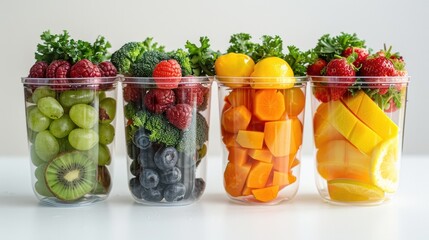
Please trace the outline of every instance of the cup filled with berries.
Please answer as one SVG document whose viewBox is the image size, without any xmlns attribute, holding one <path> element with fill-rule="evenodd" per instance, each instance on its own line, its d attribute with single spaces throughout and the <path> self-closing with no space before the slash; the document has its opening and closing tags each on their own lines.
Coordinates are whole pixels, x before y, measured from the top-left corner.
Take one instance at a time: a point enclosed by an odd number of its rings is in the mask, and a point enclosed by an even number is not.
<svg viewBox="0 0 429 240">
<path fill-rule="evenodd" d="M 142 42 L 130 42 L 125 44 L 112 55 L 112 61 L 119 71 L 123 75 L 122 84 L 125 124 L 125 140 L 127 149 L 128 183 L 130 191 L 136 202 L 147 205 L 156 205 L 167 206 L 192 204 L 201 198 L 206 186 L 206 169 L 209 127 L 211 77 L 208 77 L 209 72 L 205 72 L 206 66 L 213 66 L 213 62 L 206 58 L 202 59 L 198 53 L 207 50 L 205 46 L 197 47 L 194 43 L 187 42 L 186 48 L 169 51 L 165 51 L 164 47 L 152 41 L 151 37 Z"/>
<path fill-rule="evenodd" d="M 316 179 L 317 188 L 322 198 L 328 202 L 346 204 L 364 205 L 379 204 L 391 198 L 398 189 L 407 93 L 407 89 L 410 79 L 405 68 L 404 58 L 398 53 L 392 51 L 390 46 L 373 53 L 366 48 L 364 40 L 358 38 L 356 34 L 342 33 L 336 36 L 325 35 L 321 37 L 313 51 L 313 62 L 309 65 L 307 70 L 310 80 L 315 151 Z"/>
<path fill-rule="evenodd" d="M 116 104 L 116 98 L 117 72 L 115 66 L 107 60 L 109 44 L 104 37 L 98 37 L 94 43 L 72 39 L 67 31 L 60 34 L 52 34 L 47 30 L 41 36 L 42 43 L 37 45 L 36 62 L 30 69 L 28 77 L 22 78 L 24 90 L 26 114 L 26 121 L 31 162 L 31 175 L 33 189 L 35 194 L 43 204 L 58 206 L 78 206 L 87 205 L 107 198 L 111 189 L 112 158 L 114 147 Z"/>
<path fill-rule="evenodd" d="M 274 204 L 292 199 L 298 190 L 300 171 L 301 148 L 303 136 L 304 113 L 306 88 L 305 65 L 308 52 L 303 52 L 293 46 L 288 46 L 289 53 L 283 54 L 283 43 L 281 38 L 277 36 L 262 36 L 262 43 L 252 42 L 250 34 L 239 33 L 231 36 L 230 45 L 226 53 L 218 57 L 215 63 L 216 79 L 218 83 L 219 103 L 223 157 L 223 179 L 225 191 L 231 199 L 241 203 L 252 204 Z"/>
</svg>

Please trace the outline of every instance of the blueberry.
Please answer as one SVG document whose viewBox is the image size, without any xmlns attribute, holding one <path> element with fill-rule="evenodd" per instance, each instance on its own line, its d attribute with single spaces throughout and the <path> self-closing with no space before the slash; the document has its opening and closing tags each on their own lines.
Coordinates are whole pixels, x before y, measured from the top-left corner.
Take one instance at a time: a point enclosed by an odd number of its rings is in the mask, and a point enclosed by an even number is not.
<svg viewBox="0 0 429 240">
<path fill-rule="evenodd" d="M 140 175 L 141 171 L 141 166 L 138 161 L 134 160 L 134 162 L 133 160 L 130 166 L 130 171 L 132 175 L 136 176 Z"/>
<path fill-rule="evenodd" d="M 186 189 L 185 185 L 181 183 L 177 183 L 175 184 L 169 185 L 165 188 L 164 193 L 164 197 L 167 202 L 174 202 L 178 201 L 183 200 L 185 195 Z"/>
<path fill-rule="evenodd" d="M 127 142 L 127 153 L 130 159 L 135 160 L 136 160 L 139 154 L 140 150 L 140 149 L 135 146 L 132 141 L 128 141 L 130 142 Z"/>
<path fill-rule="evenodd" d="M 189 155 L 184 153 L 179 153 L 179 158 L 176 164 L 177 167 L 182 168 L 189 168 L 195 166 L 196 160 L 196 154 Z"/>
<path fill-rule="evenodd" d="M 206 185 L 205 181 L 201 178 L 197 178 L 196 180 L 195 178 L 195 184 L 192 191 L 192 197 L 195 199 L 199 199 L 203 193 L 205 189 Z"/>
<path fill-rule="evenodd" d="M 167 170 L 173 168 L 176 164 L 178 160 L 178 151 L 173 147 L 167 147 L 163 148 L 160 148 L 155 154 L 154 159 L 155 163 L 160 170 Z"/>
<path fill-rule="evenodd" d="M 147 168 L 146 168 L 144 169 L 143 169 L 139 177 L 140 182 L 143 187 L 146 188 L 155 188 L 158 184 L 160 180 L 160 178 L 158 174 L 155 170 Z"/>
<path fill-rule="evenodd" d="M 182 176 L 182 174 L 179 168 L 175 167 L 172 167 L 174 168 L 164 171 L 160 172 L 160 181 L 165 184 L 173 184 L 179 182 Z"/>
<path fill-rule="evenodd" d="M 143 188 L 142 197 L 144 200 L 152 202 L 160 202 L 163 198 L 162 192 L 156 189 L 157 188 L 153 188 L 147 189 L 148 188 Z"/>
<path fill-rule="evenodd" d="M 140 183 L 139 179 L 137 178 L 132 178 L 129 183 L 129 187 L 131 192 L 136 198 L 140 199 L 142 198 L 142 194 L 144 190 L 143 186 Z"/>
<path fill-rule="evenodd" d="M 139 156 L 138 155 L 138 160 L 140 164 L 143 168 L 156 168 L 156 166 L 154 162 L 154 152 L 152 148 L 147 148 L 149 149 L 141 150 Z"/>
<path fill-rule="evenodd" d="M 144 128 L 140 128 L 134 133 L 133 142 L 138 148 L 143 149 L 147 149 L 151 147 L 152 143 L 149 139 L 149 137 Z"/>
<path fill-rule="evenodd" d="M 187 190 L 186 189 L 185 197 L 183 198 L 188 199 L 191 194 L 193 188 L 195 183 L 195 165 L 189 168 L 178 168 L 181 170 L 182 176 L 180 182 L 184 184 Z"/>
</svg>

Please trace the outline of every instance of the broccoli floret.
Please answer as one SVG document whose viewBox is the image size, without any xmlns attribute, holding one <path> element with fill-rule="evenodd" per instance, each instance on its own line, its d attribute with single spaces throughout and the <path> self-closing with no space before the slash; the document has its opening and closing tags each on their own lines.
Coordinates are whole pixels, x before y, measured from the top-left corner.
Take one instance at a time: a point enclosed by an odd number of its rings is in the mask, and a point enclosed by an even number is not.
<svg viewBox="0 0 429 240">
<path fill-rule="evenodd" d="M 151 113 L 146 110 L 141 110 L 135 114 L 132 118 L 132 127 L 133 131 L 130 131 L 130 134 L 134 134 L 137 129 L 144 127 L 149 133 L 149 137 L 150 141 L 164 144 L 168 146 L 174 146 L 178 143 L 180 136 L 180 130 L 175 127 L 169 123 L 167 119 L 161 114 L 155 114 Z"/>
<path fill-rule="evenodd" d="M 204 143 L 208 140 L 209 128 L 208 124 L 204 116 L 197 112 L 192 119 L 191 125 L 188 130 L 182 132 L 179 143 L 177 144 L 176 148 L 179 152 L 183 152 L 187 154 L 194 154 L 203 147 Z"/>
<path fill-rule="evenodd" d="M 138 105 L 132 102 L 128 102 L 124 107 L 124 116 L 128 119 L 132 119 L 136 114 L 139 110 L 139 109 Z"/>
<path fill-rule="evenodd" d="M 191 62 L 190 61 L 189 54 L 185 51 L 182 49 L 176 49 L 178 50 L 174 51 L 168 53 L 170 57 L 171 58 L 175 60 L 180 64 L 182 71 L 182 76 L 187 76 L 192 74 Z"/>
<path fill-rule="evenodd" d="M 111 61 L 115 66 L 120 74 L 129 75 L 131 74 L 130 68 L 133 63 L 142 56 L 143 53 L 149 51 L 154 51 L 154 50 L 162 52 L 164 51 L 164 46 L 158 46 L 157 42 L 152 43 L 153 38 L 147 38 L 142 42 L 130 42 L 123 45 L 120 49 L 113 53 L 111 57 Z"/>
<path fill-rule="evenodd" d="M 147 51 L 143 53 L 141 57 L 136 60 L 131 66 L 131 74 L 136 77 L 152 77 L 153 71 L 155 67 L 160 61 L 169 59 L 169 57 L 166 53 L 158 51 Z"/>
</svg>

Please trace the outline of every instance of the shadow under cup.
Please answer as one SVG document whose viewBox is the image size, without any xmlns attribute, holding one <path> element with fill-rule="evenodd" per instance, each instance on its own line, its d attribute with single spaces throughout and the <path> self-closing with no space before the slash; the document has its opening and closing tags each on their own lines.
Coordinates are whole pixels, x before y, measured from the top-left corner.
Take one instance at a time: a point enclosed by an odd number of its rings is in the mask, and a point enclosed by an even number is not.
<svg viewBox="0 0 429 240">
<path fill-rule="evenodd" d="M 64 78 L 60 79 L 46 78 L 22 78 L 24 90 L 26 117 L 26 121 L 31 162 L 31 175 L 33 190 L 37 198 L 44 204 L 67 207 L 87 205 L 108 198 L 112 185 L 112 169 L 114 145 L 116 110 L 116 95 L 117 77 L 101 77 L 99 78 Z"/>
<path fill-rule="evenodd" d="M 403 134 L 409 77 L 346 77 L 310 76 L 311 100 L 315 150 L 316 178 L 316 185 L 321 197 L 328 202 L 347 204 L 378 204 L 390 198 L 397 191 L 403 141 Z"/>
</svg>

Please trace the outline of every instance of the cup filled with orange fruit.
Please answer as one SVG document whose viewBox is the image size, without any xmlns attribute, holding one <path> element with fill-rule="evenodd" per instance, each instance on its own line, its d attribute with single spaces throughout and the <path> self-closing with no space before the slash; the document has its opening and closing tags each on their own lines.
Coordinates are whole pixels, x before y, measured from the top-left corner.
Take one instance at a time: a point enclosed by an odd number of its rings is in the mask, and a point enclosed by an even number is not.
<svg viewBox="0 0 429 240">
<path fill-rule="evenodd" d="M 223 162 L 223 174 L 224 188 L 227 194 L 231 199 L 242 203 L 257 204 L 274 204 L 287 200 L 291 200 L 297 192 L 299 183 L 301 151 L 304 115 L 306 83 L 305 69 L 296 58 L 304 53 L 294 46 L 288 46 L 289 54 L 283 54 L 282 39 L 277 36 L 262 36 L 262 43 L 252 42 L 250 35 L 243 33 L 231 35 L 230 45 L 226 53 L 218 57 L 215 62 L 216 79 L 218 86 Z M 294 65 L 287 63 L 293 61 Z"/>
<path fill-rule="evenodd" d="M 389 199 L 397 190 L 399 182 L 399 175 L 407 94 L 407 89 L 410 79 L 405 68 L 405 62 L 400 54 L 386 48 L 375 53 L 370 53 L 365 46 L 365 41 L 360 39 L 354 34 L 341 33 L 337 36 L 323 35 L 313 50 L 317 58 L 307 67 L 312 95 L 312 112 L 315 150 L 316 178 L 317 189 L 324 200 L 335 203 L 362 205 L 379 204 Z"/>
</svg>

